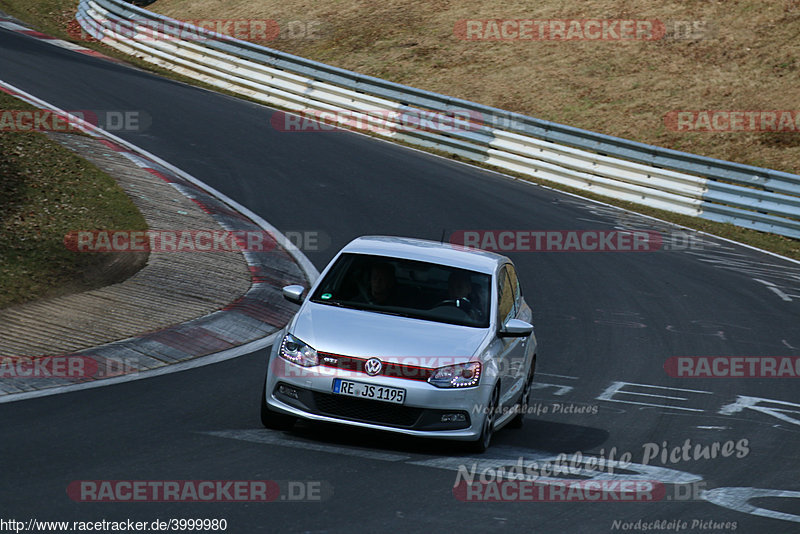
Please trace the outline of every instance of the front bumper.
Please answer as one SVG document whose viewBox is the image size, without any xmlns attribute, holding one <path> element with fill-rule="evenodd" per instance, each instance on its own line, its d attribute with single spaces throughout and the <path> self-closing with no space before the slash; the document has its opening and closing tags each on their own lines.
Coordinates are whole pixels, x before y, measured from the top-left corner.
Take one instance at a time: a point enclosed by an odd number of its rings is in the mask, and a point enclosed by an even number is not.
<svg viewBox="0 0 800 534">
<path fill-rule="evenodd" d="M 372 377 L 363 373 L 347 372 L 321 367 L 304 368 L 281 359 L 273 352 L 270 358 L 270 371 L 267 376 L 265 401 L 271 410 L 309 420 L 343 424 L 422 437 L 461 440 L 474 440 L 479 437 L 485 415 L 483 409 L 487 404 L 491 390 L 483 384 L 473 388 L 457 389 L 438 388 L 422 381 L 382 376 Z M 403 388 L 406 392 L 405 403 L 401 405 L 375 400 L 361 399 L 332 393 L 335 378 L 392 387 Z M 444 414 L 463 414 L 464 421 L 441 421 Z"/>
</svg>

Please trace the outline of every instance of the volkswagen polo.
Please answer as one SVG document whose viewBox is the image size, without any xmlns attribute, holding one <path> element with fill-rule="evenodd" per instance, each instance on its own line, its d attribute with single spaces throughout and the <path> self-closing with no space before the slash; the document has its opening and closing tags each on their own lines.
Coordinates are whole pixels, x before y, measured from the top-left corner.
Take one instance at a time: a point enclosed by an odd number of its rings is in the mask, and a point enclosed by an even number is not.
<svg viewBox="0 0 800 534">
<path fill-rule="evenodd" d="M 289 429 L 298 419 L 331 422 L 416 436 L 466 441 L 479 453 L 488 448 L 494 432 L 508 424 L 518 427 L 523 423 L 534 376 L 537 343 L 533 332 L 531 308 L 525 302 L 513 263 L 502 255 L 433 241 L 385 236 L 359 237 L 344 247 L 332 260 L 309 290 L 297 284 L 282 288 L 284 298 L 301 306 L 271 349 L 261 403 L 261 422 L 268 428 Z"/>
</svg>

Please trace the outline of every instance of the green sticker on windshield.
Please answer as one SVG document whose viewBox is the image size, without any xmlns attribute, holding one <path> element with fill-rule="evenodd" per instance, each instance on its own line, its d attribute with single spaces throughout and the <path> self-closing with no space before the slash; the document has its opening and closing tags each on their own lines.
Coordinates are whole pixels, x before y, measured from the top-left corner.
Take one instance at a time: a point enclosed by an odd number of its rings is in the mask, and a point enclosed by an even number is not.
<svg viewBox="0 0 800 534">
<path fill-rule="evenodd" d="M 323 293 L 320 298 L 324 300 L 330 299 L 332 296 L 332 294 L 328 293 Z"/>
</svg>

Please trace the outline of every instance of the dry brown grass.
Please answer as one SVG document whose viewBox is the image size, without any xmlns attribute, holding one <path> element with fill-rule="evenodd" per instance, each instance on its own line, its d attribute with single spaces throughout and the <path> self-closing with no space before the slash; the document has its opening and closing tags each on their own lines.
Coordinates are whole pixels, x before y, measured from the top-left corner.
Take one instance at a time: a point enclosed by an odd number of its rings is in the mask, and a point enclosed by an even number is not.
<svg viewBox="0 0 800 534">
<path fill-rule="evenodd" d="M 665 128 L 664 115 L 672 110 L 800 110 L 798 83 L 800 63 L 800 0 L 681 0 L 584 0 L 578 3 L 559 0 L 482 2 L 477 0 L 446 1 L 388 0 L 381 2 L 350 0 L 310 2 L 301 0 L 159 0 L 148 8 L 179 19 L 275 19 L 284 28 L 288 21 L 321 21 L 319 39 L 276 38 L 268 46 L 359 72 L 594 131 L 709 156 L 793 172 L 800 171 L 800 133 L 676 133 Z M 514 41 L 506 42 L 462 41 L 454 35 L 455 22 L 462 19 L 504 19 L 509 18 L 540 19 L 623 19 L 698 20 L 713 23 L 712 39 L 605 42 Z"/>
<path fill-rule="evenodd" d="M 531 8 L 522 2 L 504 2 L 502 7 L 486 7 L 473 0 L 458 2 L 391 1 L 377 4 L 354 0 L 306 3 L 295 0 L 159 0 L 148 8 L 181 19 L 274 19 L 285 28 L 289 21 L 320 22 L 318 39 L 279 38 L 265 44 L 278 49 L 372 75 L 588 129 L 668 147 L 797 173 L 799 134 L 677 134 L 664 128 L 664 114 L 679 109 L 796 109 L 800 20 L 800 0 L 785 0 L 769 5 L 747 0 L 690 0 L 657 4 L 650 0 L 641 0 L 633 10 L 632 2 L 583 0 L 581 10 L 564 1 L 543 0 Z M 454 37 L 453 26 L 458 19 L 515 18 L 625 18 L 710 21 L 718 29 L 711 40 L 622 43 L 556 42 L 465 42 Z M 800 260 L 800 240 L 657 210 L 579 191 L 572 192 L 795 258 Z M 73 40 L 75 0 L 0 0 L 0 7 L 51 34 Z M 84 44 L 163 75 L 201 86 L 205 84 L 122 54 L 102 44 L 89 42 Z M 537 179 L 504 171 L 529 181 Z"/>
</svg>

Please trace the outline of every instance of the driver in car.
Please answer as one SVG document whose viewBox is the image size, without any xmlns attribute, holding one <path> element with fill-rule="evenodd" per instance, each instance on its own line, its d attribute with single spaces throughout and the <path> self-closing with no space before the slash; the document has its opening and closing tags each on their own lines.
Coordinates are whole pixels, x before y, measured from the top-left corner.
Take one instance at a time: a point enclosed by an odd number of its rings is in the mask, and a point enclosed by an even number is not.
<svg viewBox="0 0 800 534">
<path fill-rule="evenodd" d="M 464 271 L 455 271 L 449 276 L 448 283 L 448 294 L 450 299 L 454 301 L 455 306 L 462 309 L 467 313 L 476 318 L 480 315 L 480 307 L 477 295 L 473 293 L 473 288 L 471 282 L 470 275 Z"/>
<path fill-rule="evenodd" d="M 368 294 L 367 299 L 370 303 L 381 305 L 386 305 L 395 300 L 396 294 L 396 278 L 393 265 L 386 263 L 376 263 L 370 269 Z"/>
</svg>

